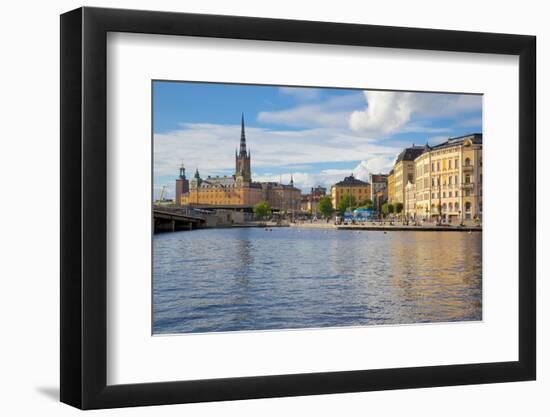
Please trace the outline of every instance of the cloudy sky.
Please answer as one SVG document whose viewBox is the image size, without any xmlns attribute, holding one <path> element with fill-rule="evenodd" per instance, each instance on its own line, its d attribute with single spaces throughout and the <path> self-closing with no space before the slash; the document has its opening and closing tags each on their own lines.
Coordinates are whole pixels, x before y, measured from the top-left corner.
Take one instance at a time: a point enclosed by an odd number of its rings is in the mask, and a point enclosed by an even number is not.
<svg viewBox="0 0 550 417">
<path fill-rule="evenodd" d="M 180 164 L 184 161 L 187 176 L 191 177 L 197 168 L 203 178 L 209 175 L 232 175 L 234 171 L 234 153 L 239 144 L 241 113 L 245 116 L 247 144 L 252 154 L 252 175 L 254 180 L 288 182 L 292 173 L 296 185 L 306 193 L 313 185 L 329 186 L 352 173 L 360 179 L 368 179 L 368 173 L 389 172 L 397 154 L 405 147 L 414 144 L 437 144 L 450 137 L 482 131 L 482 97 L 477 95 L 422 93 L 337 89 L 330 89 L 155 81 L 153 85 L 154 193 L 156 199 L 162 187 L 168 185 L 168 197 L 174 197 L 174 184 Z"/>
</svg>

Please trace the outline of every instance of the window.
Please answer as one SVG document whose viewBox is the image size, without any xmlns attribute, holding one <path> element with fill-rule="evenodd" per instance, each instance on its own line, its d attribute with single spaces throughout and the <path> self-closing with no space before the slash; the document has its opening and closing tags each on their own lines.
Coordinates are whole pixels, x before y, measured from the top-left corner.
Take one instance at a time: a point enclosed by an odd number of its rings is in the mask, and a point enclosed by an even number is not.
<svg viewBox="0 0 550 417">
<path fill-rule="evenodd" d="M 455 182 L 454 180 L 455 184 L 458 184 L 458 177 L 459 176 L 455 175 Z"/>
<path fill-rule="evenodd" d="M 468 167 L 469 167 L 471 162 L 470 159 L 471 158 L 466 158 L 465 161 L 465 166 Z"/>
<path fill-rule="evenodd" d="M 455 201 L 454 208 L 457 213 L 459 209 L 459 204 L 456 202 Z"/>
<path fill-rule="evenodd" d="M 466 184 L 470 184 L 470 175 L 465 175 L 465 182 Z"/>
<path fill-rule="evenodd" d="M 470 212 L 471 210 L 471 204 L 470 202 L 466 202 L 465 206 L 465 210 L 466 212 Z"/>
<path fill-rule="evenodd" d="M 435 171 L 434 167 L 434 163 L 432 162 L 431 166 L 431 170 L 434 171 Z"/>
<path fill-rule="evenodd" d="M 435 199 L 435 193 L 432 193 L 432 199 Z"/>
<path fill-rule="evenodd" d="M 458 167 L 458 159 L 455 159 L 455 169 L 459 168 Z"/>
<path fill-rule="evenodd" d="M 431 183 L 433 188 L 435 185 L 435 180 L 432 176 Z"/>
<path fill-rule="evenodd" d="M 468 197 L 469 197 L 471 193 L 469 189 L 467 190 L 465 190 L 465 196 Z"/>
<path fill-rule="evenodd" d="M 439 160 L 437 163 L 437 171 L 439 172 L 441 167 L 440 164 Z"/>
<path fill-rule="evenodd" d="M 443 198 L 446 198 L 446 194 L 447 193 L 443 192 Z"/>
</svg>

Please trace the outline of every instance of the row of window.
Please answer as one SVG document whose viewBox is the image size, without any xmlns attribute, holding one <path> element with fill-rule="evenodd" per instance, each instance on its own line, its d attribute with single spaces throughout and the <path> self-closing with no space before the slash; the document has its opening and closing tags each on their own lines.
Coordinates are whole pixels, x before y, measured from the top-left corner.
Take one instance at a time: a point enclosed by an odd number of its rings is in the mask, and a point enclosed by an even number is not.
<svg viewBox="0 0 550 417">
<path fill-rule="evenodd" d="M 441 185 L 441 177 L 431 177 L 431 184 L 432 188 Z M 458 176 L 457 175 L 453 176 L 448 176 L 448 185 L 458 185 Z M 422 188 L 428 188 L 428 180 L 426 177 L 423 182 L 418 180 L 417 185 L 421 189 L 423 184 L 425 186 Z M 469 173 L 464 176 L 464 184 L 468 184 L 472 183 L 472 177 Z M 442 185 L 445 186 L 447 185 L 447 177 L 443 177 Z M 479 182 L 482 183 L 482 173 L 479 176 Z"/>
<path fill-rule="evenodd" d="M 444 213 L 448 210 L 451 211 L 457 212 L 461 209 L 458 203 L 454 203 L 454 206 L 451 202 L 448 206 L 445 202 L 441 206 L 441 212 Z M 471 212 L 472 208 L 472 204 L 470 202 L 466 202 L 465 205 L 465 212 L 467 213 Z M 437 208 L 435 204 L 431 204 L 431 211 L 433 212 L 437 212 Z M 479 210 L 481 213 L 482 209 L 482 205 L 480 202 L 479 206 Z"/>
<path fill-rule="evenodd" d="M 443 170 L 452 169 L 459 169 L 459 161 L 457 157 L 455 160 L 451 159 L 434 162 L 431 163 L 431 172 L 439 172 L 443 169 Z M 423 167 L 417 169 L 417 177 L 428 173 L 427 168 L 428 170 L 428 164 L 424 164 Z M 472 166 L 470 157 L 464 160 L 464 166 L 468 167 Z M 482 167 L 482 158 L 479 158 L 479 166 Z"/>
</svg>

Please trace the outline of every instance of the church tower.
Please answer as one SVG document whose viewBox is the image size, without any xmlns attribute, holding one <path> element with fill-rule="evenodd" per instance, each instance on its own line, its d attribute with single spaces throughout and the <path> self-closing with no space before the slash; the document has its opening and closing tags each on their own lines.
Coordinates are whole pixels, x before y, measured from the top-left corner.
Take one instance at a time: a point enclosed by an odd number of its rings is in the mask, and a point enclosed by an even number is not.
<svg viewBox="0 0 550 417">
<path fill-rule="evenodd" d="M 247 154 L 244 120 L 244 113 L 241 120 L 241 134 L 239 152 L 235 151 L 235 163 L 236 167 L 235 172 L 235 177 L 242 176 L 245 181 L 250 182 L 251 180 L 250 155 L 250 149 Z"/>
</svg>

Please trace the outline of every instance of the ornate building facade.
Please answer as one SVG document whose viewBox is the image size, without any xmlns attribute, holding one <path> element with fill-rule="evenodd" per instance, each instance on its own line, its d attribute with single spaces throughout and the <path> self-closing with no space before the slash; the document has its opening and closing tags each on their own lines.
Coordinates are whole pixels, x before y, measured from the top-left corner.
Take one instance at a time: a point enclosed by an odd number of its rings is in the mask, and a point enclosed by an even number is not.
<svg viewBox="0 0 550 417">
<path fill-rule="evenodd" d="M 415 216 L 424 218 L 429 217 L 452 222 L 482 218 L 482 134 L 477 133 L 459 137 L 451 138 L 441 144 L 427 148 L 425 152 L 415 160 L 416 179 Z"/>
<path fill-rule="evenodd" d="M 197 168 L 194 176 L 189 183 L 187 192 L 182 191 L 178 199 L 178 182 L 182 178 L 180 169 L 180 177 L 176 182 L 176 197 L 180 205 L 232 207 L 237 208 L 249 208 L 262 201 L 267 201 L 273 210 L 292 212 L 300 210 L 301 191 L 295 187 L 292 177 L 289 184 L 282 184 L 274 182 L 253 182 L 251 171 L 251 150 L 247 149 L 244 119 L 243 115 L 241 122 L 241 133 L 239 149 L 235 151 L 235 173 L 231 176 L 208 176 L 202 179 Z"/>
</svg>

